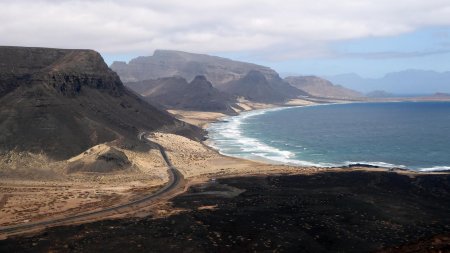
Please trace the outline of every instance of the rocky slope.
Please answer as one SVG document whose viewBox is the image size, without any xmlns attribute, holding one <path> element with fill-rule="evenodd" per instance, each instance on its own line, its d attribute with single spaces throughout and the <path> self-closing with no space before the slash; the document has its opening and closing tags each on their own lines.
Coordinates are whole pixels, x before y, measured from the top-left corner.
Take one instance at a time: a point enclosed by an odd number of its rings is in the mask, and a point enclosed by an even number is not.
<svg viewBox="0 0 450 253">
<path fill-rule="evenodd" d="M 235 101 L 231 96 L 214 88 L 210 82 L 203 76 L 196 76 L 191 82 L 187 82 L 183 77 L 171 77 L 161 78 L 154 80 L 146 80 L 142 81 L 125 83 L 126 86 L 140 94 L 151 103 L 159 104 L 169 109 L 179 109 L 190 110 L 209 111 L 230 113 L 234 112 L 231 107 L 234 105 Z"/>
<path fill-rule="evenodd" d="M 200 138 L 200 130 L 175 119 L 168 114 L 153 107 L 125 88 L 119 78 L 104 62 L 101 56 L 97 52 L 89 50 L 69 50 L 40 48 L 0 47 L 0 119 L 0 153 L 9 152 L 13 150 L 37 153 L 43 153 L 53 159 L 65 159 L 80 153 L 92 146 L 101 143 L 118 139 L 135 139 L 139 131 L 163 130 L 181 133 L 192 138 Z"/>
<path fill-rule="evenodd" d="M 344 87 L 339 85 L 335 85 L 329 81 L 315 76 L 293 76 L 283 79 L 291 85 L 308 93 L 316 97 L 327 98 L 350 99 L 361 98 L 365 96 L 358 92 Z"/>
<path fill-rule="evenodd" d="M 301 96 L 306 96 L 310 95 L 301 90 L 295 88 L 290 85 L 277 76 L 276 76 L 268 80 L 264 74 L 255 70 L 253 70 L 248 72 L 245 76 L 239 79 L 220 86 L 220 89 L 226 92 L 246 99 L 251 101 L 272 103 L 273 102 L 281 102 Z"/>
</svg>

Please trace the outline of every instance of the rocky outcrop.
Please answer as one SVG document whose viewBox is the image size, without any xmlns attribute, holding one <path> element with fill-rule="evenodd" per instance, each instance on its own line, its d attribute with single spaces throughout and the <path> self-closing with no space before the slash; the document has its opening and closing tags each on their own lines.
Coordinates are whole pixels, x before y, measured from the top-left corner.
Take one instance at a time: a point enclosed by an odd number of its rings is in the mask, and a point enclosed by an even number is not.
<svg viewBox="0 0 450 253">
<path fill-rule="evenodd" d="M 116 73 L 109 69 L 97 52 L 90 50 L 72 50 L 37 48 L 7 47 L 0 47 L 0 124 L 0 153 L 13 150 L 37 153 L 43 153 L 54 159 L 65 159 L 82 152 L 92 146 L 101 143 L 121 139 L 136 139 L 136 135 L 141 131 L 163 130 L 182 133 L 192 138 L 202 138 L 200 130 L 177 120 L 168 114 L 153 107 L 125 88 Z"/>
<path fill-rule="evenodd" d="M 107 90 L 111 94 L 117 96 L 123 94 L 124 89 L 116 73 L 108 68 L 101 56 L 97 52 L 90 50 L 71 50 L 40 48 L 0 47 L 0 94 L 4 94 L 16 88 L 20 85 L 34 85 L 45 82 L 50 86 L 60 93 L 66 96 L 74 96 L 80 93 L 83 86 L 98 89 Z"/>
</svg>

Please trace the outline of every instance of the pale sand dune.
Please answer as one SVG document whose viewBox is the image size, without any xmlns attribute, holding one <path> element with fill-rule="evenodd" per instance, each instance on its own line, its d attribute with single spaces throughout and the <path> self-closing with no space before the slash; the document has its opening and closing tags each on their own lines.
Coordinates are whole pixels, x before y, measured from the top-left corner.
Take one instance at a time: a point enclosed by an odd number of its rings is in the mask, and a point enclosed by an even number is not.
<svg viewBox="0 0 450 253">
<path fill-rule="evenodd" d="M 191 111 L 181 110 L 169 110 L 167 111 L 177 118 L 187 123 L 195 125 L 202 128 L 207 128 L 208 124 L 216 121 L 221 118 L 225 117 L 230 115 L 218 112 Z M 251 102 L 244 99 L 239 99 L 237 105 L 242 108 L 240 109 L 236 107 L 233 107 L 236 113 L 258 109 L 264 109 L 276 107 L 278 105 L 271 104 L 267 104 Z"/>
<path fill-rule="evenodd" d="M 276 107 L 278 105 L 270 104 L 261 103 L 251 102 L 250 101 L 243 99 L 239 99 L 237 105 L 243 109 L 243 110 L 236 109 L 236 112 L 248 111 L 253 110 L 260 109 L 264 109 Z"/>
<path fill-rule="evenodd" d="M 169 110 L 167 111 L 177 118 L 187 123 L 192 124 L 205 129 L 207 128 L 209 124 L 229 115 L 223 113 L 213 112 L 194 111 L 176 110 Z M 256 110 L 261 109 L 267 109 L 277 107 L 281 105 L 259 103 L 251 102 L 247 100 L 243 99 L 239 99 L 237 104 L 241 109 L 234 107 L 233 108 L 237 114 L 246 111 Z M 282 105 L 285 106 L 303 106 L 316 104 L 318 103 L 302 99 L 293 99 Z"/>
<path fill-rule="evenodd" d="M 168 110 L 168 112 L 175 116 L 177 118 L 185 122 L 202 128 L 206 128 L 209 123 L 217 121 L 219 119 L 227 116 L 226 114 L 215 112 L 205 112 L 195 111 L 173 110 Z"/>
<path fill-rule="evenodd" d="M 293 106 L 304 106 L 317 104 L 317 102 L 309 101 L 310 100 L 298 99 L 293 99 L 289 101 L 284 105 Z"/>
<path fill-rule="evenodd" d="M 243 99 L 241 99 L 237 100 L 239 101 L 238 105 L 240 106 L 246 111 L 261 109 L 265 109 L 283 106 L 303 106 L 316 104 L 318 103 L 313 101 L 309 100 L 297 98 L 298 99 L 293 99 L 286 102 L 287 103 L 279 104 L 271 104 L 250 102 L 250 101 Z"/>
</svg>

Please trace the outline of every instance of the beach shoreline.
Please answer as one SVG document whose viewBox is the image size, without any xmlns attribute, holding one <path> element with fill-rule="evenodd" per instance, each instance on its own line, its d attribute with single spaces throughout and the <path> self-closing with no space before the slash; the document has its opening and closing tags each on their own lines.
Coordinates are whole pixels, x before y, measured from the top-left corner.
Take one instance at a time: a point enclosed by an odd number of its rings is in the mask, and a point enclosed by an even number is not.
<svg viewBox="0 0 450 253">
<path fill-rule="evenodd" d="M 357 163 L 340 166 L 303 166 L 279 162 L 267 159 L 250 159 L 242 157 L 236 157 L 221 153 L 221 152 L 209 143 L 211 141 L 209 138 L 201 142 L 205 148 L 213 153 L 214 161 L 234 161 L 230 163 L 237 165 L 240 164 L 245 165 L 242 169 L 236 170 L 230 170 L 229 173 L 224 173 L 223 168 L 212 163 L 207 165 L 213 170 L 208 172 L 209 176 L 214 178 L 225 177 L 244 176 L 242 175 L 294 174 L 311 173 L 331 171 L 340 172 L 358 171 L 379 172 L 390 172 L 409 175 L 440 174 L 449 174 L 448 170 L 430 170 L 418 171 L 400 167 L 381 166 L 369 163 Z M 331 104 L 364 103 L 395 102 L 402 102 L 401 100 L 397 101 L 388 100 L 384 101 L 377 100 L 371 101 L 332 100 L 316 102 L 312 102 L 309 100 L 298 99 L 282 104 L 254 104 L 246 101 L 245 107 L 247 110 L 237 112 L 239 115 L 230 115 L 218 114 L 214 112 L 176 111 L 169 111 L 176 117 L 188 123 L 196 125 L 202 128 L 206 131 L 211 123 L 219 122 L 229 117 L 235 117 L 245 113 L 250 113 L 256 110 L 270 110 L 280 108 L 287 108 L 309 106 L 317 106 Z M 253 167 L 265 168 L 257 171 L 253 169 L 246 170 L 249 164 Z M 190 164 L 187 160 L 183 162 Z M 183 167 L 182 163 L 178 164 Z"/>
<path fill-rule="evenodd" d="M 293 155 L 292 151 L 261 142 L 258 138 L 244 136 L 241 128 L 246 119 L 270 112 L 296 108 L 316 106 L 329 106 L 339 104 L 367 104 L 392 103 L 405 102 L 409 103 L 412 101 L 389 101 L 340 101 L 340 103 L 320 103 L 294 106 L 287 104 L 279 105 L 275 107 L 270 107 L 262 109 L 258 109 L 242 112 L 237 115 L 230 115 L 217 118 L 216 121 L 209 121 L 208 124 L 202 125 L 208 137 L 203 143 L 219 153 L 225 156 L 237 158 L 276 165 L 286 165 L 302 167 L 337 168 L 355 168 L 359 167 L 372 168 L 382 168 L 391 171 L 411 171 L 419 173 L 440 172 L 446 172 L 450 171 L 450 167 L 443 165 L 436 166 L 432 165 L 419 167 L 412 167 L 398 163 L 386 162 L 382 160 L 376 161 L 357 160 L 344 162 L 315 162 L 296 158 L 292 160 Z M 231 150 L 229 150 L 228 143 L 241 143 L 241 139 L 244 150 L 241 152 L 234 150 L 234 145 L 230 144 Z M 259 150 L 246 145 L 247 142 L 253 145 L 262 146 Z M 259 155 L 247 152 L 243 152 L 246 150 L 251 150 Z M 270 151 L 270 155 L 265 153 Z M 426 101 L 434 103 L 434 101 Z M 284 153 L 291 153 L 287 155 Z"/>
</svg>

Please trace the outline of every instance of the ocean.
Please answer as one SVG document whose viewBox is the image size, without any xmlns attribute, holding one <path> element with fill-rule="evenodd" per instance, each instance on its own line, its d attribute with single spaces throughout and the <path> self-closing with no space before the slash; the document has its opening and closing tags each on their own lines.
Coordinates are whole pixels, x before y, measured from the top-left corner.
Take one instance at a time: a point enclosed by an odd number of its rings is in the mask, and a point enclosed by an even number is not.
<svg viewBox="0 0 450 253">
<path fill-rule="evenodd" d="M 353 164 L 365 164 L 393 168 L 402 168 L 420 171 L 450 170 L 450 102 L 398 102 L 396 103 L 365 103 L 331 104 L 300 107 L 286 107 L 252 111 L 243 113 L 237 116 L 228 117 L 219 122 L 213 123 L 208 127 L 209 137 L 208 144 L 225 155 L 255 160 L 263 160 L 268 162 L 304 166 L 315 166 L 324 167 L 347 166 Z"/>
</svg>

